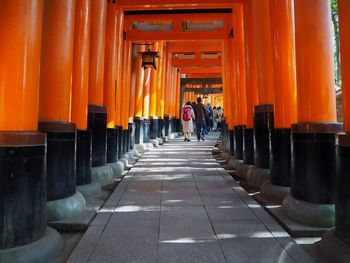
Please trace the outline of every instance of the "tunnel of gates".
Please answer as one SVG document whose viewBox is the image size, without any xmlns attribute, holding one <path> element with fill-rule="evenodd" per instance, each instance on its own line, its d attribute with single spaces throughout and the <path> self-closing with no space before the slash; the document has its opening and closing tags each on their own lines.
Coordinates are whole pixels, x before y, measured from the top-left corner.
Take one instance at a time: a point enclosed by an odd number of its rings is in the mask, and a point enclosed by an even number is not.
<svg viewBox="0 0 350 263">
<path fill-rule="evenodd" d="M 85 199 L 81 193 L 88 187 L 105 184 L 122 169 L 122 160 L 136 147 L 181 130 L 180 108 L 186 101 L 195 101 L 199 95 L 212 105 L 224 107 L 222 139 L 225 149 L 234 156 L 237 170 L 255 186 L 266 191 L 277 191 L 285 212 L 292 219 L 305 224 L 327 227 L 335 226 L 334 237 L 348 247 L 350 240 L 349 151 L 349 115 L 350 25 L 345 21 L 350 12 L 350 3 L 346 0 L 338 0 L 340 37 L 344 128 L 336 119 L 332 45 L 333 45 L 329 2 L 322 0 L 198 0 L 192 1 L 170 0 L 166 1 L 60 0 L 13 0 L 0 2 L 0 35 L 6 37 L 0 43 L 0 202 L 1 226 L 0 255 L 4 255 L 11 249 L 30 244 L 47 237 L 54 231 L 46 227 L 47 221 L 54 221 L 77 214 L 84 209 Z M 157 52 L 156 68 L 144 67 L 143 54 L 148 51 Z"/>
</svg>

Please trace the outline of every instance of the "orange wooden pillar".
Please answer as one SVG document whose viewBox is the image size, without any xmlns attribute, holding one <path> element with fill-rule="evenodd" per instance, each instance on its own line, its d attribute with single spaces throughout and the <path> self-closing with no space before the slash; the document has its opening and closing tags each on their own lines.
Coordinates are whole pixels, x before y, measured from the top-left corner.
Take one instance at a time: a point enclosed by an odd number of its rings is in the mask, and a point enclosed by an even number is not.
<svg viewBox="0 0 350 263">
<path fill-rule="evenodd" d="M 159 69 L 157 70 L 158 74 L 157 82 L 157 86 L 156 95 L 157 93 L 156 100 L 156 117 L 157 115 L 160 119 L 164 118 L 164 87 L 165 63 L 165 59 L 164 48 L 165 50 L 164 42 L 160 41 L 162 42 L 159 42 L 159 54 L 161 58 L 159 60 Z"/>
<path fill-rule="evenodd" d="M 243 131 L 243 135 L 244 139 L 243 146 L 244 150 L 243 157 L 244 164 L 249 165 L 254 165 L 254 134 L 253 125 L 254 111 L 254 107 L 259 104 L 257 84 L 257 67 L 256 60 L 255 43 L 255 39 L 253 13 L 253 0 L 247 0 L 243 3 L 244 15 L 244 41 L 245 45 L 246 85 L 246 92 L 247 114 L 247 118 L 246 127 Z"/>
<path fill-rule="evenodd" d="M 107 5 L 107 1 L 91 1 L 91 24 L 90 43 L 89 88 L 89 92 L 88 99 L 89 103 L 88 112 L 88 127 L 92 132 L 92 167 L 100 167 L 105 166 L 107 159 L 107 151 L 106 147 L 107 133 L 107 110 L 104 104 L 104 82 L 105 60 L 105 51 L 106 43 L 105 39 L 106 33 Z M 110 20 L 109 26 L 113 26 L 113 21 Z M 98 170 L 94 168 L 93 171 Z"/>
<path fill-rule="evenodd" d="M 119 127 L 121 127 L 122 123 L 122 117 L 123 113 L 122 112 L 123 86 L 122 87 L 123 83 L 122 81 L 123 77 L 123 52 L 124 42 L 127 41 L 123 39 L 124 21 L 124 13 L 119 7 L 118 10 L 118 22 L 117 33 L 116 33 L 119 40 L 118 42 L 117 55 L 117 82 L 115 102 L 115 111 L 116 109 L 115 116 L 115 124 Z"/>
<path fill-rule="evenodd" d="M 88 184 L 91 182 L 91 135 L 91 131 L 87 129 L 88 94 L 89 88 L 89 58 L 90 36 L 91 10 L 91 0 L 76 0 L 75 22 L 74 39 L 73 62 L 72 89 L 72 103 L 71 120 L 76 123 L 77 129 L 76 168 L 76 182 L 77 186 Z"/>
<path fill-rule="evenodd" d="M 14 1 L 0 1 L 0 33 L 3 37 L 0 44 L 0 167 L 2 180 L 0 186 L 1 197 L 0 202 L 0 211 L 2 219 L 0 248 L 1 252 L 1 260 L 8 261 L 24 258 L 29 262 L 50 261 L 61 252 L 62 239 L 56 238 L 48 245 L 44 238 L 52 233 L 58 237 L 58 233 L 51 229 L 47 233 L 46 206 L 47 197 L 46 176 L 46 135 L 37 131 L 38 123 L 39 81 L 43 4 L 42 0 Z M 37 242 L 41 242 L 40 254 L 31 255 L 25 252 L 36 247 Z M 57 242 L 58 246 L 52 249 L 51 245 Z M 50 254 L 55 250 L 56 254 Z"/>
<path fill-rule="evenodd" d="M 264 187 L 274 187 L 277 189 L 284 189 L 279 187 L 290 187 L 291 171 L 290 167 L 291 161 L 291 125 L 297 122 L 296 91 L 296 73 L 295 50 L 294 9 L 293 1 L 289 0 L 272 0 L 270 3 L 270 14 L 271 38 L 273 50 L 274 84 L 274 92 L 275 96 L 274 109 L 274 128 L 270 130 L 271 149 L 270 158 L 270 168 L 271 182 L 273 186 L 269 183 Z M 268 188 L 262 188 L 263 195 L 269 195 L 264 190 Z M 285 193 L 276 201 L 281 202 Z"/>
<path fill-rule="evenodd" d="M 70 122 L 71 116 L 71 105 L 74 39 L 75 11 L 75 1 L 61 0 L 45 0 L 44 5 L 41 56 L 40 90 L 39 111 L 39 130 L 47 133 L 47 177 L 48 221 L 55 221 L 75 215 L 83 210 L 85 205 L 85 201 L 81 194 L 76 191 L 76 128 L 75 124 Z M 67 198 L 79 204 L 73 210 L 63 205 L 60 209 L 58 204 L 66 202 Z"/>
<path fill-rule="evenodd" d="M 236 74 L 236 98 L 235 105 L 236 111 L 236 117 L 234 121 L 234 146 L 230 149 L 234 148 L 234 154 L 235 158 L 239 160 L 243 160 L 244 150 L 244 136 L 243 131 L 246 126 L 247 122 L 247 107 L 246 84 L 246 79 L 245 56 L 245 49 L 244 42 L 245 38 L 244 33 L 243 8 L 242 4 L 235 6 L 234 11 L 233 22 L 235 30 L 234 47 L 235 59 L 236 65 L 234 74 Z"/>
<path fill-rule="evenodd" d="M 256 105 L 254 111 L 254 129 L 255 151 L 255 158 L 254 163 L 256 168 L 267 169 L 270 167 L 269 135 L 269 131 L 273 126 L 274 83 L 272 58 L 273 52 L 271 43 L 270 20 L 270 0 L 253 0 L 252 6 L 253 8 L 253 27 L 255 36 L 254 43 L 257 66 L 257 85 L 259 93 L 259 105 Z M 268 177 L 267 171 L 264 176 Z"/>
<path fill-rule="evenodd" d="M 172 55 L 169 51 L 165 50 L 165 58 L 164 79 L 164 126 L 165 136 L 169 135 L 170 128 L 171 108 L 171 92 L 172 88 L 171 84 L 172 70 Z"/>
<path fill-rule="evenodd" d="M 325 213 L 318 213 L 325 210 L 334 202 L 335 166 L 335 133 L 341 131 L 341 125 L 336 122 L 335 92 L 334 85 L 333 60 L 333 40 L 332 29 L 330 21 L 331 13 L 329 2 L 320 0 L 302 1 L 294 0 L 295 11 L 297 86 L 298 124 L 292 125 L 292 139 L 293 139 L 291 195 L 286 197 L 284 203 L 284 208 L 290 218 L 302 223 L 326 227 L 332 227 L 334 223 L 334 212 L 332 208 Z M 309 202 L 313 209 L 308 217 L 300 217 L 298 210 L 298 200 L 302 200 L 306 208 Z M 319 205 L 319 209 L 313 208 Z"/>
</svg>

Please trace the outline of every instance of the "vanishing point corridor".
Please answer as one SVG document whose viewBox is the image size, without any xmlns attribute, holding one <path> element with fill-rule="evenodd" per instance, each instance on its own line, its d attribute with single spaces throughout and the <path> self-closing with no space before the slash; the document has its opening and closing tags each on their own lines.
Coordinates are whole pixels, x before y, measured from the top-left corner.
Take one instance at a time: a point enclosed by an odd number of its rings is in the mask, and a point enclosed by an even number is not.
<svg viewBox="0 0 350 263">
<path fill-rule="evenodd" d="M 172 140 L 160 147 L 145 153 L 122 180 L 95 218 L 68 261 L 69 263 L 96 262 L 210 262 L 312 262 L 305 253 L 256 201 L 243 190 L 214 158 L 212 153 L 219 134 L 213 134 L 204 142 L 183 142 L 183 138 Z"/>
</svg>

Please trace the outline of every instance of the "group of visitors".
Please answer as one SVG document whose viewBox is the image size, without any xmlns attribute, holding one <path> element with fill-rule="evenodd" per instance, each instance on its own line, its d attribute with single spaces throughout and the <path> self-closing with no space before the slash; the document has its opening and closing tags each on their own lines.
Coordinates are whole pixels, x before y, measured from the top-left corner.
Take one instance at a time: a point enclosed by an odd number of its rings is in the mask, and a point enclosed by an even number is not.
<svg viewBox="0 0 350 263">
<path fill-rule="evenodd" d="M 221 130 L 221 122 L 223 115 L 223 111 L 220 107 L 216 108 L 216 107 L 211 108 L 210 102 L 206 106 L 202 102 L 202 97 L 197 97 L 197 103 L 188 101 L 184 107 L 182 108 L 181 117 L 184 135 L 185 137 L 184 141 L 188 142 L 191 141 L 191 135 L 194 129 L 193 125 L 193 121 L 195 122 L 197 137 L 198 141 L 202 140 L 203 142 L 205 139 L 205 135 L 208 134 L 208 130 L 219 131 Z"/>
</svg>

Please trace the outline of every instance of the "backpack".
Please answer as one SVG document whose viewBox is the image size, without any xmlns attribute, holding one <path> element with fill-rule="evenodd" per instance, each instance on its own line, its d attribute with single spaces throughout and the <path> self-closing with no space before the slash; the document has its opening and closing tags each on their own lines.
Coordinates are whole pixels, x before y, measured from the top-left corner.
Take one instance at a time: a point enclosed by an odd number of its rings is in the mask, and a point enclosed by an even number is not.
<svg viewBox="0 0 350 263">
<path fill-rule="evenodd" d="M 184 107 L 183 110 L 182 119 L 185 121 L 187 121 L 191 120 L 191 108 L 187 107 Z"/>
</svg>

